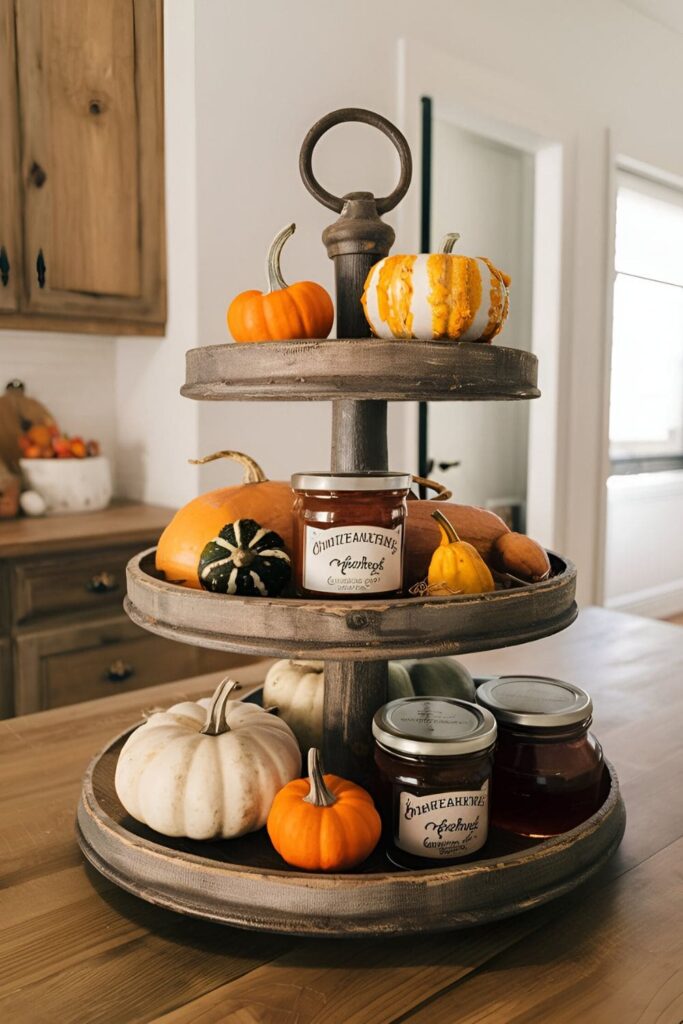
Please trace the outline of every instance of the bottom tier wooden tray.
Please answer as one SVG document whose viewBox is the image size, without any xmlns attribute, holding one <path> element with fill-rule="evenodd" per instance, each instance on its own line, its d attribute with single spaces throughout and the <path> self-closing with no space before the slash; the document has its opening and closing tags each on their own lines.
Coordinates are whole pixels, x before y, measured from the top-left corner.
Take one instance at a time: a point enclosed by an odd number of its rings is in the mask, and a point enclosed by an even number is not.
<svg viewBox="0 0 683 1024">
<path fill-rule="evenodd" d="M 116 738 L 94 759 L 85 776 L 77 817 L 77 839 L 85 856 L 98 871 L 119 886 L 148 901 L 182 913 L 250 929 L 311 936 L 396 935 L 456 929 L 502 919 L 556 898 L 586 881 L 609 859 L 620 843 L 625 828 L 625 811 L 614 769 L 606 765 L 605 800 L 598 812 L 576 829 L 543 842 L 520 841 L 493 830 L 486 848 L 486 858 L 459 866 L 405 872 L 392 867 L 380 847 L 357 873 L 333 875 L 310 874 L 288 868 L 271 847 L 264 830 L 232 841 L 201 842 L 163 837 L 128 817 L 114 791 L 116 758 L 130 730 Z"/>
</svg>

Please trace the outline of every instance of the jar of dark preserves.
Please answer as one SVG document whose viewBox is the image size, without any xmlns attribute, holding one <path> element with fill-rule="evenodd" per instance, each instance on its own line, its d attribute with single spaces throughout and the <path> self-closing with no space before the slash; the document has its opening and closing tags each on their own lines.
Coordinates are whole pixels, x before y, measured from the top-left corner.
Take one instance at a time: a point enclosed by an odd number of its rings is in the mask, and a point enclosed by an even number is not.
<svg viewBox="0 0 683 1024">
<path fill-rule="evenodd" d="M 498 726 L 498 739 L 493 777 L 492 825 L 527 837 L 546 838 L 570 830 L 592 815 L 604 801 L 606 785 L 602 749 L 598 741 L 589 731 L 592 720 L 592 702 L 590 696 L 578 686 L 550 678 L 529 676 L 519 677 L 491 678 L 477 688 L 477 701 L 495 716 Z"/>
<path fill-rule="evenodd" d="M 411 480 L 410 474 L 382 472 L 364 473 L 309 473 L 292 475 L 292 485 L 295 495 L 294 508 L 294 579 L 297 592 L 304 597 L 353 598 L 399 595 L 402 591 L 404 534 L 407 495 Z"/>
<path fill-rule="evenodd" d="M 377 781 L 375 793 L 383 816 L 388 857 L 395 863 L 404 868 L 421 868 L 456 863 L 473 856 L 484 846 L 488 835 L 490 786 L 496 731 L 496 720 L 486 709 L 456 698 L 412 697 L 390 702 L 378 710 L 373 719 Z"/>
</svg>

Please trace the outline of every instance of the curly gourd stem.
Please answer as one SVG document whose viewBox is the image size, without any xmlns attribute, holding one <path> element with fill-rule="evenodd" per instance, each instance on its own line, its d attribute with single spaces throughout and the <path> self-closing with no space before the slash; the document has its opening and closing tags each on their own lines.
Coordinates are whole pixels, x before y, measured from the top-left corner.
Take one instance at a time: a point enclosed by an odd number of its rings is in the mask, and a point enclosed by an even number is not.
<svg viewBox="0 0 683 1024">
<path fill-rule="evenodd" d="M 187 461 L 194 465 L 202 465 L 223 458 L 229 458 L 241 464 L 244 470 L 244 474 L 242 482 L 244 484 L 267 482 L 268 478 L 258 463 L 248 455 L 244 453 L 232 450 L 222 450 L 197 459 L 191 459 Z"/>
<path fill-rule="evenodd" d="M 439 252 L 446 254 L 450 254 L 452 251 L 456 243 L 460 238 L 460 233 L 447 233 L 442 239 L 439 248 Z"/>
<path fill-rule="evenodd" d="M 208 709 L 204 726 L 200 731 L 203 735 L 217 736 L 230 731 L 226 716 L 230 695 L 239 684 L 227 677 L 220 682 L 213 695 Z"/>
<path fill-rule="evenodd" d="M 412 482 L 437 492 L 431 500 L 449 500 L 452 496 L 452 491 L 442 484 L 436 481 L 412 474 Z"/>
<path fill-rule="evenodd" d="M 432 513 L 432 517 L 436 520 L 442 531 L 442 539 L 441 544 L 446 546 L 453 543 L 460 542 L 460 539 L 450 521 L 445 517 L 441 511 L 437 509 Z"/>
<path fill-rule="evenodd" d="M 282 276 L 280 265 L 280 259 L 283 246 L 288 239 L 295 231 L 296 225 L 292 223 L 280 231 L 276 236 L 271 244 L 267 255 L 266 264 L 266 273 L 268 285 L 268 295 L 274 291 L 286 289 L 288 287 Z"/>
<path fill-rule="evenodd" d="M 317 748 L 311 747 L 308 752 L 308 779 L 310 786 L 309 794 L 303 800 L 316 807 L 328 807 L 336 803 L 337 797 L 332 794 L 325 783 L 320 762 L 320 755 Z"/>
</svg>

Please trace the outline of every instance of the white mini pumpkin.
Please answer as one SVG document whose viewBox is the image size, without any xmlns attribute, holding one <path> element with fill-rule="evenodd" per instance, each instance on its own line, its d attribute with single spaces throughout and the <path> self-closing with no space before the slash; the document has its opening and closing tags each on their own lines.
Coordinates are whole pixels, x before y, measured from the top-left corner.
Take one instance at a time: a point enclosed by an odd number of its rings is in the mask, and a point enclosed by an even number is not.
<svg viewBox="0 0 683 1024">
<path fill-rule="evenodd" d="M 274 798 L 278 791 L 301 773 L 301 757 L 296 738 L 286 722 L 253 704 L 227 700 L 235 683 L 226 679 L 219 685 L 212 698 L 176 704 L 167 711 L 154 714 L 128 738 L 120 753 L 115 776 L 115 788 L 120 801 L 130 815 L 156 831 L 169 836 L 185 836 L 193 839 L 232 838 L 264 827 Z"/>
<path fill-rule="evenodd" d="M 304 754 L 310 747 L 322 747 L 324 688 L 324 662 L 315 660 L 295 660 L 283 659 L 272 665 L 264 679 L 263 702 L 266 707 L 277 707 L 279 716 L 291 727 Z M 389 700 L 415 695 L 406 667 L 397 662 L 389 662 Z"/>
</svg>

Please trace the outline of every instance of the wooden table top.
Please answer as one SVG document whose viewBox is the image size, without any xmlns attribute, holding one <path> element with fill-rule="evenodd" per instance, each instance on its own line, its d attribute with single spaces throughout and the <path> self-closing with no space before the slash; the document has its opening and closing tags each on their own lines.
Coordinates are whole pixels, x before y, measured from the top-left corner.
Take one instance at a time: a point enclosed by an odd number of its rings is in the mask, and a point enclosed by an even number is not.
<svg viewBox="0 0 683 1024">
<path fill-rule="evenodd" d="M 121 501 L 115 501 L 107 508 L 99 511 L 40 517 L 21 517 L 9 520 L 0 520 L 0 558 L 17 557 L 51 553 L 75 548 L 84 549 L 122 543 L 145 543 L 151 537 L 157 538 L 173 516 L 174 510 L 166 507 Z"/>
<path fill-rule="evenodd" d="M 683 695 L 683 628 L 597 609 L 589 609 L 562 635 L 504 651 L 471 655 L 463 660 L 480 674 L 523 671 L 563 677 L 586 687 L 595 699 L 595 730 L 620 776 L 629 819 L 619 853 L 594 882 L 554 903 L 500 923 L 428 938 L 317 941 L 246 932 L 180 916 L 147 904 L 117 889 L 84 863 L 74 839 L 74 818 L 82 772 L 99 747 L 148 708 L 209 691 L 216 677 L 187 681 L 0 722 L 0 778 L 3 782 L 0 827 L 0 1019 L 15 1024 L 119 1024 L 154 1021 L 166 1024 L 257 1024 L 378 1024 L 401 1021 L 416 1024 L 678 1024 L 683 1018 L 683 746 L 681 742 Z M 239 672 L 245 684 L 263 676 L 262 664 Z"/>
</svg>

